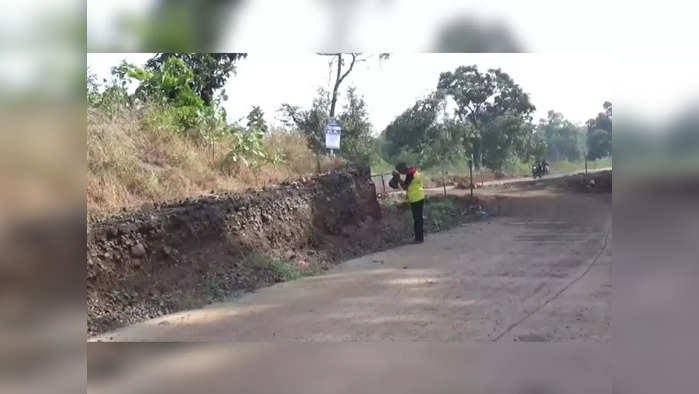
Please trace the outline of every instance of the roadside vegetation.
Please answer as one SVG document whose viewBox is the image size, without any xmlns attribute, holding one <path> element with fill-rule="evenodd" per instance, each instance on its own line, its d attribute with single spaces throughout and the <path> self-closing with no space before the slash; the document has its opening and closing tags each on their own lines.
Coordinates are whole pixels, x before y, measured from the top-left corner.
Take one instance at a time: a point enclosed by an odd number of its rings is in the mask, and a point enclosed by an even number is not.
<svg viewBox="0 0 699 394">
<path fill-rule="evenodd" d="M 589 169 L 610 166 L 612 106 L 608 101 L 603 104 L 602 111 L 583 125 L 575 125 L 555 110 L 535 124 L 532 118 L 535 108 L 528 95 L 508 74 L 499 69 L 481 70 L 474 66 L 464 66 L 444 72 L 435 79 L 435 90 L 398 115 L 384 130 L 375 130 L 369 119 L 367 102 L 355 87 L 341 84 L 357 62 L 391 61 L 386 53 L 376 58 L 359 54 L 330 54 L 330 67 L 338 73 L 332 91 L 320 89 L 306 108 L 284 104 L 279 109 L 283 126 L 271 127 L 260 107 L 253 106 L 245 119 L 230 120 L 222 104 L 229 98 L 224 88 L 227 79 L 235 77 L 236 63 L 245 60 L 247 54 L 155 54 L 143 67 L 123 62 L 112 69 L 111 79 L 99 81 L 88 69 L 87 88 L 87 161 L 87 207 L 90 215 L 108 214 L 121 209 L 206 194 L 260 187 L 286 179 L 330 170 L 348 161 L 369 165 L 373 173 L 390 172 L 397 161 L 404 161 L 420 167 L 426 176 L 426 186 L 438 186 L 444 177 L 467 177 L 471 163 L 476 181 L 513 176 L 529 176 L 532 161 L 547 158 L 554 173 L 583 169 L 586 156 Z M 328 155 L 324 145 L 324 127 L 332 116 L 342 125 L 342 149 L 333 156 Z"/>
<path fill-rule="evenodd" d="M 171 56 L 144 69 L 124 63 L 113 68 L 111 81 L 98 82 L 93 74 L 88 76 L 87 149 L 88 174 L 87 179 L 87 207 L 90 214 L 107 214 L 121 209 L 215 192 L 242 190 L 252 187 L 259 187 L 291 177 L 298 177 L 315 172 L 317 163 L 304 135 L 297 130 L 274 130 L 267 127 L 263 111 L 253 107 L 245 122 L 229 122 L 221 105 L 226 93 L 217 89 L 207 96 L 205 87 L 197 87 L 199 82 L 189 65 L 179 57 Z M 318 162 L 324 172 L 343 163 L 343 158 L 322 156 Z M 135 81 L 138 86 L 133 94 L 128 93 L 128 86 Z M 229 59 L 225 68 L 230 68 L 233 61 Z M 193 64 L 207 59 L 190 60 Z M 214 55 L 201 54 L 202 59 Z M 210 97 L 208 102 L 201 97 Z"/>
</svg>

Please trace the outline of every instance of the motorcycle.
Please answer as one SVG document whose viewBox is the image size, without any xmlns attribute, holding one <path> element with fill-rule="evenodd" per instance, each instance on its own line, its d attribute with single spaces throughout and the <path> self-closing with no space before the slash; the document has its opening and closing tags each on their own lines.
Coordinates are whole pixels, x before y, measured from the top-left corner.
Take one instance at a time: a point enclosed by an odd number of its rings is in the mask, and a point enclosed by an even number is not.
<svg viewBox="0 0 699 394">
<path fill-rule="evenodd" d="M 392 177 L 390 181 L 389 182 L 389 186 L 394 189 L 399 189 L 400 187 L 400 176 L 398 172 L 394 171 L 392 174 Z"/>
<path fill-rule="evenodd" d="M 538 178 L 542 178 L 544 175 L 548 175 L 550 171 L 548 165 L 543 165 L 543 167 L 540 163 L 536 163 L 532 165 L 532 175 L 535 180 L 538 176 Z"/>
</svg>

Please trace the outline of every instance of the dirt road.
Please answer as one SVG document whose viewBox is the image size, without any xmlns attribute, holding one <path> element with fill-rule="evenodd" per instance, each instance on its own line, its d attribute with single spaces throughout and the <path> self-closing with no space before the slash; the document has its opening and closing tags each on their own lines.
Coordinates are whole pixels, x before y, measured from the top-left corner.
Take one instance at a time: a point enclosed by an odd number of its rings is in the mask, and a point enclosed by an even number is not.
<svg viewBox="0 0 699 394">
<path fill-rule="evenodd" d="M 473 183 L 479 187 L 487 187 L 526 182 L 530 182 L 535 180 L 530 176 L 525 177 L 512 178 L 480 182 L 476 176 Z M 376 185 L 376 189 L 377 193 L 385 193 L 387 190 L 389 194 L 400 193 L 402 192 L 398 190 L 393 190 L 387 185 L 391 178 L 391 175 L 383 175 L 384 179 L 384 184 L 381 183 L 381 176 L 373 176 L 372 179 Z M 576 171 L 559 173 L 555 173 L 539 178 L 548 181 L 558 179 L 584 173 L 584 170 L 580 170 Z M 594 174 L 613 170 L 609 167 L 607 168 L 594 169 L 588 170 L 588 174 Z M 432 192 L 442 192 L 444 188 L 442 186 L 425 189 Z M 455 190 L 454 186 L 447 186 L 445 190 Z"/>
<path fill-rule="evenodd" d="M 560 191 L 544 184 L 479 190 L 477 194 L 490 201 L 489 208 L 495 216 L 488 220 L 468 224 L 447 232 L 428 235 L 424 245 L 410 245 L 369 255 L 343 263 L 326 274 L 276 285 L 225 303 L 212 304 L 204 308 L 167 315 L 96 337 L 91 341 L 187 341 L 292 342 L 389 341 L 565 342 L 603 343 L 610 339 L 609 310 L 611 287 L 611 193 L 583 194 Z"/>
</svg>

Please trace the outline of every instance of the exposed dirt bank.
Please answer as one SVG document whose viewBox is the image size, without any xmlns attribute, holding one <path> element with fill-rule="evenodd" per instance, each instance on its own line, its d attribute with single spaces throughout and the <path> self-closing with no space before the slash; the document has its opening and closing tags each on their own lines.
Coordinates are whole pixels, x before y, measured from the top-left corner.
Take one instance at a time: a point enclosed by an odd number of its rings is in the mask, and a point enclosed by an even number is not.
<svg viewBox="0 0 699 394">
<path fill-rule="evenodd" d="M 92 335 L 149 318 L 222 300 L 275 283 L 317 273 L 340 261 L 407 242 L 411 236 L 411 220 L 407 204 L 386 200 L 380 206 L 367 169 L 353 166 L 332 173 L 285 183 L 261 190 L 244 193 L 214 195 L 146 208 L 89 223 L 87 237 L 87 286 L 88 334 Z M 466 199 L 451 197 L 446 199 L 431 198 L 426 208 L 426 232 L 438 231 L 475 217 Z"/>
</svg>

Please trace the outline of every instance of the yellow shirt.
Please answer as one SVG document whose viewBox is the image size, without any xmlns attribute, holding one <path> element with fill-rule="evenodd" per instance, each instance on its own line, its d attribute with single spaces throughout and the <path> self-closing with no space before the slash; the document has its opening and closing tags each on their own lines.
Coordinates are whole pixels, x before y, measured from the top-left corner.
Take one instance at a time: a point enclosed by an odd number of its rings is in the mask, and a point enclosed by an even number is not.
<svg viewBox="0 0 699 394">
<path fill-rule="evenodd" d="M 407 198 L 410 203 L 417 202 L 424 199 L 425 197 L 421 175 L 418 171 L 414 171 L 413 178 L 407 188 Z"/>
</svg>

